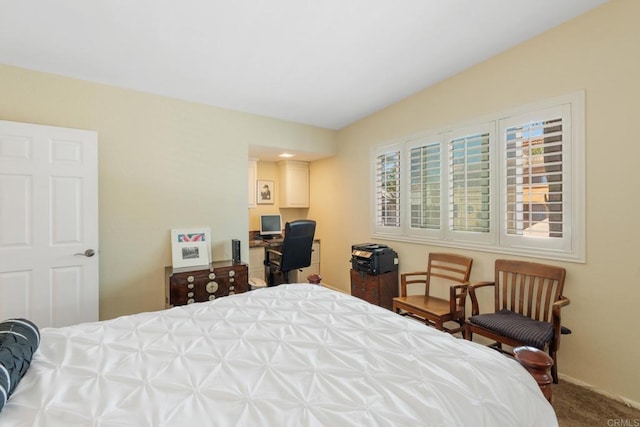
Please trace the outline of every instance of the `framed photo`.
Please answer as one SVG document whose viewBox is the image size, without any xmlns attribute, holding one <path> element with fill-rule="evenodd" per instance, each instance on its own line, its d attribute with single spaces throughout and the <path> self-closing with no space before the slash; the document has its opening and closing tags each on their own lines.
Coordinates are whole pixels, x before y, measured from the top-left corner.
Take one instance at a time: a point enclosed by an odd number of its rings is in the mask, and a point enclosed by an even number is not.
<svg viewBox="0 0 640 427">
<path fill-rule="evenodd" d="M 198 266 L 207 266 L 211 261 L 211 234 L 209 228 L 199 228 L 195 229 L 171 229 L 172 265 L 174 268 Z"/>
<path fill-rule="evenodd" d="M 257 180 L 257 204 L 274 204 L 275 195 L 274 188 L 274 181 L 264 180 Z"/>
</svg>

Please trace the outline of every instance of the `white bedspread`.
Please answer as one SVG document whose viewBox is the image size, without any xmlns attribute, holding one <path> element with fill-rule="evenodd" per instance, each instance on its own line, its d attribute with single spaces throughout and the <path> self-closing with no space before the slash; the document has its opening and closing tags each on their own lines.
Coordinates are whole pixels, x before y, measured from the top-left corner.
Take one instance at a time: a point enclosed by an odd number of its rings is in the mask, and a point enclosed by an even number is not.
<svg viewBox="0 0 640 427">
<path fill-rule="evenodd" d="M 554 410 L 544 398 L 532 377 L 516 362 L 485 347 L 456 338 L 350 296 L 314 285 L 294 284 L 253 291 L 208 302 L 69 327 L 43 329 L 41 344 L 30 368 L 0 415 L 0 426 L 279 426 L 344 425 L 419 426 L 557 426 Z"/>
</svg>

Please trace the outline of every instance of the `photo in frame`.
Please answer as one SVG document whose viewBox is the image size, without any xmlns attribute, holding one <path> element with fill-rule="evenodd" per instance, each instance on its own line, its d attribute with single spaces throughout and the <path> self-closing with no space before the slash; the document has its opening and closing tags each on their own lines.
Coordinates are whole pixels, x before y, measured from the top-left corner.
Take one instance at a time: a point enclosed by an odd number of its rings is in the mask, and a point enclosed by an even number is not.
<svg viewBox="0 0 640 427">
<path fill-rule="evenodd" d="M 194 228 L 192 229 L 171 229 L 171 236 L 172 260 L 172 266 L 176 268 L 198 266 L 207 266 L 211 261 L 211 234 L 209 228 Z"/>
<path fill-rule="evenodd" d="M 274 181 L 266 180 L 257 180 L 257 204 L 274 204 L 275 195 L 274 188 Z"/>
</svg>

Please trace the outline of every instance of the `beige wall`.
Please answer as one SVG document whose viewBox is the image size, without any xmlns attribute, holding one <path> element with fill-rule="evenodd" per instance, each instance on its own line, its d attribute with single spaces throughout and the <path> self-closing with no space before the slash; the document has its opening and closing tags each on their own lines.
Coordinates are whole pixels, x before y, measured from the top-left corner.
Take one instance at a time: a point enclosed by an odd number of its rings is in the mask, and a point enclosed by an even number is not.
<svg viewBox="0 0 640 427">
<path fill-rule="evenodd" d="M 300 142 L 309 152 L 332 152 L 335 148 L 335 132 L 327 130 L 87 82 L 0 65 L 0 119 L 93 130 L 98 132 L 99 166 L 100 282 L 100 319 L 164 308 L 164 267 L 171 264 L 169 232 L 174 227 L 211 226 L 214 260 L 230 259 L 230 239 L 237 238 L 243 241 L 243 260 L 248 261 L 247 159 L 249 145 L 276 146 L 295 149 Z"/>
<path fill-rule="evenodd" d="M 560 373 L 640 403 L 640 370 L 636 367 L 640 356 L 640 328 L 636 327 L 640 295 L 639 226 L 640 198 L 634 191 L 640 151 L 635 124 L 640 115 L 640 55 L 638 51 L 640 2 L 633 0 L 616 0 L 358 122 L 340 131 L 338 156 L 312 164 L 312 214 L 321 219 L 323 267 L 323 275 L 329 284 L 347 290 L 349 285 L 348 260 L 351 243 L 370 241 L 370 145 L 423 130 L 472 119 L 511 107 L 584 89 L 586 94 L 586 181 L 587 259 L 586 264 L 546 261 L 568 269 L 566 295 L 573 301 L 563 312 L 563 323 L 573 330 L 573 334 L 563 338 L 559 356 Z M 427 253 L 444 248 L 391 241 L 387 243 L 399 252 L 401 272 L 424 268 Z M 491 279 L 494 259 L 504 255 L 458 250 L 475 259 L 472 280 Z"/>
</svg>

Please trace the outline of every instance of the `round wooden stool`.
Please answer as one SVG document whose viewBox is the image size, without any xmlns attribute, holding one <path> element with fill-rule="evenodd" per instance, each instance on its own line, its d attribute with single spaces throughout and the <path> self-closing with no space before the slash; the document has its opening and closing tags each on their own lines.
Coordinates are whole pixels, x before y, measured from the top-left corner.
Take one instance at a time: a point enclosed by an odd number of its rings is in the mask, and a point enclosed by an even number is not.
<svg viewBox="0 0 640 427">
<path fill-rule="evenodd" d="M 515 359 L 532 375 L 538 384 L 543 394 L 550 403 L 552 400 L 552 389 L 551 384 L 553 380 L 549 370 L 553 365 L 553 359 L 545 352 L 534 347 L 526 346 L 515 347 L 513 351 Z"/>
</svg>

